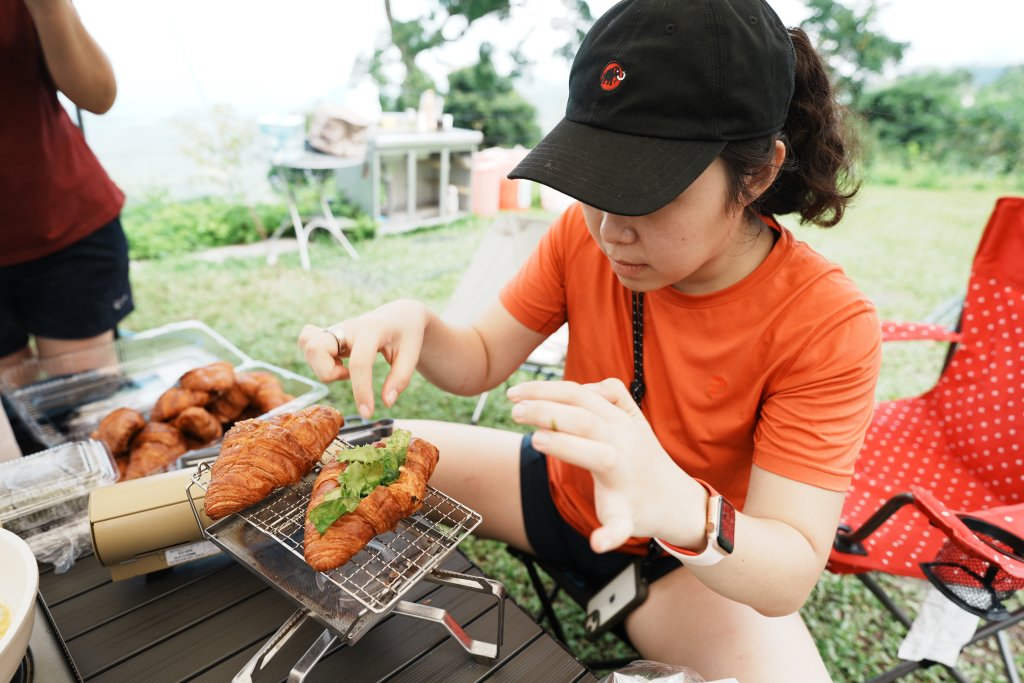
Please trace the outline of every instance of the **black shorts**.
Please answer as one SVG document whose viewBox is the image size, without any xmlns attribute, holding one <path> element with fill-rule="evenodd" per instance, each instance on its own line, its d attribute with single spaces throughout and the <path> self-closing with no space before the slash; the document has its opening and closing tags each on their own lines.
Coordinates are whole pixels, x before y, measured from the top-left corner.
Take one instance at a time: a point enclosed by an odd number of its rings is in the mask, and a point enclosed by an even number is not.
<svg viewBox="0 0 1024 683">
<path fill-rule="evenodd" d="M 113 328 L 134 309 L 129 279 L 128 244 L 118 217 L 97 231 L 55 253 L 24 263 L 0 267 L 0 358 L 26 346 L 30 335 L 69 340 L 93 337 Z"/>
<path fill-rule="evenodd" d="M 578 532 L 561 517 L 551 497 L 545 455 L 533 448 L 531 436 L 526 434 L 522 441 L 520 458 L 521 500 L 527 537 L 536 555 L 575 582 L 577 591 L 589 597 L 596 593 L 635 559 L 638 555 L 620 552 L 596 553 L 590 548 L 589 539 Z M 651 583 L 682 566 L 678 560 L 668 555 L 660 555 L 648 567 L 646 578 Z"/>
</svg>

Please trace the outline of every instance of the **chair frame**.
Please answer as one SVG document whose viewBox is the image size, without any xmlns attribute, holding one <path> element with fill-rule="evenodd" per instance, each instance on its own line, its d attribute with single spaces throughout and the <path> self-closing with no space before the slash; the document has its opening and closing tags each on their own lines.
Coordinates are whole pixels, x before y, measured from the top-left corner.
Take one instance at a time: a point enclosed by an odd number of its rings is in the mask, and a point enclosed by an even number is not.
<svg viewBox="0 0 1024 683">
<path fill-rule="evenodd" d="M 862 542 L 903 507 L 914 503 L 913 493 L 903 493 L 892 497 L 855 531 L 845 527 L 839 529 L 834 542 L 835 549 L 842 553 L 866 555 Z M 1024 605 L 1011 612 L 1004 618 L 997 620 L 985 619 L 986 623 L 980 626 L 965 646 L 974 644 L 994 635 L 1009 683 L 1022 683 L 1015 664 L 1011 645 L 1006 633 L 1006 629 L 1024 620 Z M 915 671 L 941 665 L 957 683 L 970 683 L 960 669 L 926 659 L 918 661 L 904 661 L 865 683 L 889 683 Z M 913 621 L 874 578 L 871 571 L 854 575 L 902 625 L 909 630 Z"/>
<path fill-rule="evenodd" d="M 525 567 L 535 592 L 541 605 L 540 613 L 531 615 L 535 622 L 542 626 L 547 622 L 547 628 L 557 640 L 570 650 L 563 626 L 554 609 L 554 602 L 562 592 L 566 595 L 584 612 L 588 596 L 575 589 L 572 581 L 563 573 L 547 565 L 542 559 L 509 545 L 506 550 L 513 557 L 520 561 Z M 619 669 L 640 657 L 638 657 L 579 660 L 590 669 L 599 670 Z M 549 589 L 545 584 L 539 570 L 543 570 L 552 580 L 554 586 Z M 620 634 L 613 631 L 625 645 L 635 650 L 631 642 Z"/>
</svg>

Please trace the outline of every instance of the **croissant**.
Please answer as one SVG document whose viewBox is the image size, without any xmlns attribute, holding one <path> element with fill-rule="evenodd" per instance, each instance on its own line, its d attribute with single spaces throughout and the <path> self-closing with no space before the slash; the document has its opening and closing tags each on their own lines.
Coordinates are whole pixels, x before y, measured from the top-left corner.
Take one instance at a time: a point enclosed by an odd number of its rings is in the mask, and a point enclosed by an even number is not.
<svg viewBox="0 0 1024 683">
<path fill-rule="evenodd" d="M 206 406 L 207 410 L 212 414 L 222 423 L 226 424 L 234 422 L 243 412 L 249 404 L 249 398 L 237 382 L 228 389 L 211 398 Z"/>
<path fill-rule="evenodd" d="M 142 414 L 136 410 L 122 407 L 111 412 L 101 420 L 96 430 L 91 433 L 91 438 L 101 441 L 105 444 L 112 455 L 117 457 L 128 453 L 132 439 L 145 426 L 146 421 Z"/>
<path fill-rule="evenodd" d="M 262 500 L 276 488 L 296 482 L 311 470 L 344 422 L 340 413 L 332 407 L 315 405 L 300 412 L 278 416 L 272 420 L 248 420 L 236 423 L 224 437 L 220 455 L 214 462 L 204 504 L 207 515 L 214 519 L 239 511 Z"/>
<path fill-rule="evenodd" d="M 124 455 L 115 457 L 116 465 L 118 469 L 118 479 L 123 480 L 126 478 L 127 468 L 130 461 L 130 455 Z"/>
<path fill-rule="evenodd" d="M 228 361 L 218 361 L 202 367 L 196 368 L 185 373 L 180 377 L 179 382 L 183 388 L 199 391 L 214 392 L 228 391 L 235 382 L 233 366 Z"/>
<path fill-rule="evenodd" d="M 338 411 L 332 407 L 316 404 L 301 411 L 274 416 L 266 420 L 269 423 L 287 429 L 300 443 L 309 457 L 307 474 L 321 457 L 325 449 L 337 435 L 345 420 Z"/>
<path fill-rule="evenodd" d="M 124 475 L 124 479 L 135 479 L 162 470 L 172 463 L 186 451 L 185 440 L 180 430 L 174 426 L 160 422 L 150 422 L 137 434 L 132 444 L 131 456 Z"/>
<path fill-rule="evenodd" d="M 190 438 L 200 445 L 205 445 L 221 437 L 223 432 L 220 421 L 205 409 L 197 406 L 191 406 L 182 411 L 171 423 L 181 431 L 186 438 Z"/>
<path fill-rule="evenodd" d="M 251 407 L 257 410 L 259 414 L 265 413 L 293 399 L 293 397 L 284 391 L 278 379 L 269 373 L 254 371 L 239 373 L 237 377 L 238 384 L 248 397 Z"/>
<path fill-rule="evenodd" d="M 304 558 L 315 571 L 328 571 L 346 563 L 354 556 L 376 535 L 394 529 L 399 521 L 420 509 L 426 492 L 427 483 L 437 463 L 439 454 L 435 445 L 414 437 L 409 444 L 406 460 L 398 479 L 389 485 L 378 487 L 351 512 L 342 516 L 321 535 L 310 519 L 310 511 L 321 503 L 328 492 L 338 487 L 338 476 L 349 463 L 333 461 L 322 468 L 314 484 L 306 516 L 304 534 Z"/>
<path fill-rule="evenodd" d="M 171 387 L 159 397 L 150 414 L 152 421 L 170 421 L 188 407 L 205 405 L 209 401 L 210 395 L 205 391 L 199 391 L 178 387 Z"/>
</svg>

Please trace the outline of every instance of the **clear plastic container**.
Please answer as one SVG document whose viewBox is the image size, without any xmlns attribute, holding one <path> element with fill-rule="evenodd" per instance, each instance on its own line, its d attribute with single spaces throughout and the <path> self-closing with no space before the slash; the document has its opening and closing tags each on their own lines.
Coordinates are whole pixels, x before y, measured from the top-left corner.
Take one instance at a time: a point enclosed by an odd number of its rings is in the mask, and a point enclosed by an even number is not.
<svg viewBox="0 0 1024 683">
<path fill-rule="evenodd" d="M 176 383 L 186 371 L 217 361 L 228 361 L 238 370 L 262 370 L 275 375 L 281 382 L 283 390 L 296 398 L 276 409 L 273 413 L 293 411 L 307 406 L 326 395 L 327 386 L 297 374 L 251 358 L 209 327 L 198 321 L 185 321 L 156 328 L 85 351 L 40 360 L 33 359 L 0 372 L 0 390 L 16 415 L 36 441 L 46 447 L 88 438 L 103 417 L 119 407 L 134 408 L 147 416 L 161 394 Z"/>
<path fill-rule="evenodd" d="M 77 517 L 86 509 L 88 495 L 91 489 L 118 481 L 118 469 L 112 457 L 102 443 L 92 440 L 69 442 L 32 455 L 0 463 L 0 526 L 24 537 Z"/>
</svg>

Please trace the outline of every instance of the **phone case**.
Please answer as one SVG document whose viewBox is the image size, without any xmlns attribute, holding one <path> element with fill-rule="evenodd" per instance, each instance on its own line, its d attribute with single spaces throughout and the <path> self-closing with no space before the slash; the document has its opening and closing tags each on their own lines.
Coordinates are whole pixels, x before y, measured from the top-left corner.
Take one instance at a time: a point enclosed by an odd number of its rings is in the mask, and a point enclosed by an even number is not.
<svg viewBox="0 0 1024 683">
<path fill-rule="evenodd" d="M 583 627 L 588 638 L 595 638 L 617 625 L 637 606 L 646 599 L 648 592 L 648 584 L 642 573 L 642 561 L 638 559 L 631 563 L 588 601 L 586 610 L 587 616 Z"/>
</svg>

